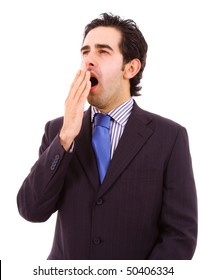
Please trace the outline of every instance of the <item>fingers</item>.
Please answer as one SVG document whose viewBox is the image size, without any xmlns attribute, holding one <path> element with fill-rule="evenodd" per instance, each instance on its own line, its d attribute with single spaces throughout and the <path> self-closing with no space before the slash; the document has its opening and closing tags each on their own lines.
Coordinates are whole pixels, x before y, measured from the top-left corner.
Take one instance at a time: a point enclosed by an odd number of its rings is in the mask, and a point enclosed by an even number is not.
<svg viewBox="0 0 205 280">
<path fill-rule="evenodd" d="M 84 72 L 86 71 L 79 70 L 76 75 L 70 88 L 70 89 L 69 93 L 65 102 L 65 106 L 64 119 L 62 127 L 59 135 L 60 139 L 60 141 L 65 150 L 68 150 L 71 144 L 79 133 L 82 125 L 83 114 L 84 110 L 84 106 L 91 87 L 90 76 L 90 72 L 88 71 Z"/>
<path fill-rule="evenodd" d="M 82 81 L 77 89 L 76 94 L 76 98 L 78 98 L 78 100 L 84 100 L 88 97 L 87 96 L 89 93 L 91 87 L 90 84 L 91 84 L 90 79 L 90 72 L 88 71 L 86 71 L 83 76 L 83 80 Z"/>
<path fill-rule="evenodd" d="M 86 96 L 89 92 L 88 91 L 90 83 L 90 73 L 89 71 L 85 71 L 79 70 L 76 75 L 72 84 L 71 85 L 70 93 L 69 94 L 72 99 L 78 99 L 82 97 L 83 97 L 84 93 Z"/>
</svg>

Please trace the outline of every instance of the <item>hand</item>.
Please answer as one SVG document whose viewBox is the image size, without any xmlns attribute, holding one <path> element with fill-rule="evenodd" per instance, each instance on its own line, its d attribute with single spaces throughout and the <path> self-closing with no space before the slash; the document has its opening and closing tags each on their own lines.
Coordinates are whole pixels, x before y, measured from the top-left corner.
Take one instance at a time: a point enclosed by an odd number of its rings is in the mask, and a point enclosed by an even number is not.
<svg viewBox="0 0 205 280">
<path fill-rule="evenodd" d="M 75 79 L 71 85 L 69 93 L 67 98 L 65 102 L 65 109 L 63 125 L 59 135 L 60 139 L 60 141 L 65 150 L 67 151 L 73 142 L 75 138 L 79 133 L 82 125 L 82 121 L 83 117 L 85 103 L 91 87 L 90 77 L 90 73 L 89 71 L 85 71 L 79 70 L 76 75 Z"/>
</svg>

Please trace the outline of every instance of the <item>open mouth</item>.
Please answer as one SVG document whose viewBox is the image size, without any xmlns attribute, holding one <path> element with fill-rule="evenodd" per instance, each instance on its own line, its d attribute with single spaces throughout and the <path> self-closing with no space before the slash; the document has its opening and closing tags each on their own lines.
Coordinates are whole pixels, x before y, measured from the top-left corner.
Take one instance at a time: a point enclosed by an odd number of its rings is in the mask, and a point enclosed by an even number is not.
<svg viewBox="0 0 205 280">
<path fill-rule="evenodd" d="M 91 83 L 91 87 L 96 86 L 98 84 L 98 80 L 94 77 L 91 77 L 90 79 Z"/>
</svg>

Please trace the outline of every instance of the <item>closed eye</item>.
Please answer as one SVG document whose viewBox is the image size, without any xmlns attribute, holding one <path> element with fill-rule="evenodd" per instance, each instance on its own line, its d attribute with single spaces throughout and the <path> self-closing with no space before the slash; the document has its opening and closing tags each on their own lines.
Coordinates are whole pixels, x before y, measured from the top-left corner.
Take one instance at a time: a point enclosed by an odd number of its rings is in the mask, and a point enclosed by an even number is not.
<svg viewBox="0 0 205 280">
<path fill-rule="evenodd" d="M 109 51 L 102 49 L 100 49 L 99 52 L 99 54 L 110 54 Z"/>
<path fill-rule="evenodd" d="M 99 53 L 103 53 L 101 54 L 105 53 L 109 54 L 110 53 L 106 50 L 102 50 L 104 49 L 100 50 L 99 49 Z"/>
<path fill-rule="evenodd" d="M 88 49 L 87 51 L 82 51 L 82 56 L 84 56 L 88 54 L 89 53 Z"/>
</svg>

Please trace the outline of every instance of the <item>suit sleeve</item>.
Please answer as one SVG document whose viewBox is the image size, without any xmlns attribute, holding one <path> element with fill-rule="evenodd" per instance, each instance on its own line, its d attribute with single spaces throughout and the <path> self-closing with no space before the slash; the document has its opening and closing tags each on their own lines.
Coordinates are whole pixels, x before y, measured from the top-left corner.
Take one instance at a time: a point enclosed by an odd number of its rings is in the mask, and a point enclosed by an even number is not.
<svg viewBox="0 0 205 280">
<path fill-rule="evenodd" d="M 72 157 L 72 153 L 67 153 L 63 148 L 60 143 L 58 133 L 55 137 L 50 135 L 50 122 L 46 124 L 45 131 L 39 151 L 39 158 L 31 169 L 30 173 L 24 181 L 17 195 L 17 204 L 19 212 L 23 217 L 29 221 L 34 222 L 41 222 L 45 221 L 57 210 L 58 206 L 58 202 L 63 187 L 65 175 L 66 175 L 67 167 Z"/>
<path fill-rule="evenodd" d="M 182 260 L 191 259 L 195 251 L 197 236 L 197 200 L 196 191 L 193 173 L 187 133 L 184 127 L 180 127 L 167 164 L 164 176 L 164 188 L 163 201 L 159 226 L 161 233 L 158 242 L 150 254 L 149 259 L 158 260 L 175 259 Z"/>
</svg>

